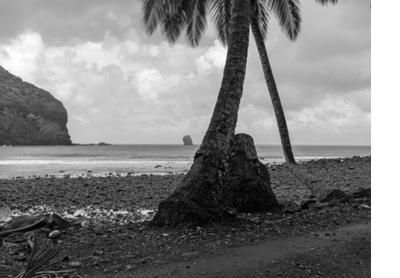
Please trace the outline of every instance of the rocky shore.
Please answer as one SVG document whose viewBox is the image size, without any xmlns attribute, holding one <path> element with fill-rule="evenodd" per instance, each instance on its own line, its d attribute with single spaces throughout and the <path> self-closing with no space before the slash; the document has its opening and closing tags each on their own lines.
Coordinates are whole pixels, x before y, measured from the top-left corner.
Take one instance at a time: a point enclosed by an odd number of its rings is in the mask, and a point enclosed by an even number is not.
<svg viewBox="0 0 400 278">
<path fill-rule="evenodd" d="M 162 176 L 152 175 L 113 177 L 9 179 L 0 180 L 0 209 L 2 206 L 3 219 L 10 215 L 35 214 L 54 212 L 62 216 L 73 224 L 67 231 L 61 231 L 60 237 L 54 240 L 62 247 L 60 256 L 66 259 L 52 268 L 58 270 L 75 268 L 77 277 L 130 277 L 122 274 L 129 272 L 133 276 L 153 267 L 180 261 L 188 261 L 195 257 L 223 254 L 228 248 L 238 248 L 267 241 L 276 238 L 333 228 L 370 219 L 371 198 L 367 196 L 357 196 L 352 193 L 371 187 L 371 157 L 355 157 L 343 159 L 330 159 L 314 160 L 301 163 L 301 167 L 327 185 L 341 189 L 354 196 L 340 202 L 331 204 L 303 205 L 312 198 L 307 189 L 301 187 L 288 171 L 285 164 L 268 166 L 271 175 L 272 187 L 280 203 L 292 202 L 298 209 L 280 214 L 262 214 L 240 215 L 235 219 L 216 225 L 173 230 L 161 229 L 149 229 L 146 224 L 159 203 L 170 194 L 182 179 L 183 175 L 170 175 Z M 0 265 L 25 265 L 29 256 L 29 251 L 20 244 L 0 246 Z M 2 242 L 12 242 L 12 238 L 6 239 Z M 3 208 L 10 208 L 6 213 Z"/>
</svg>

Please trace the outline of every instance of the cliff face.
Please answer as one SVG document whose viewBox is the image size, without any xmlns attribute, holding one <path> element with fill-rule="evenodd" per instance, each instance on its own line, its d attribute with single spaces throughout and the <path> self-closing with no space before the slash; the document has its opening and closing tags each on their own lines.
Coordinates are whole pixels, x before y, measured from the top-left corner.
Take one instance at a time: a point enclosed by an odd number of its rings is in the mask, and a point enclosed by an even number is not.
<svg viewBox="0 0 400 278">
<path fill-rule="evenodd" d="M 71 142 L 66 125 L 68 120 L 67 112 L 62 103 L 56 99 L 48 92 L 38 88 L 32 84 L 22 81 L 22 79 L 13 75 L 0 66 L 0 145 L 70 145 Z"/>
</svg>

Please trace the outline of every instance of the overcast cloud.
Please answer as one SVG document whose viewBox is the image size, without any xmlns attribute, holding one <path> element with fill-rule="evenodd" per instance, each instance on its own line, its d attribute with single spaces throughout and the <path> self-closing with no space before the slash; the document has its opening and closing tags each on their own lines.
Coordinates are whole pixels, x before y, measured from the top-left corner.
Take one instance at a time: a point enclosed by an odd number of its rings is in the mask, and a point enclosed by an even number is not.
<svg viewBox="0 0 400 278">
<path fill-rule="evenodd" d="M 141 23 L 141 1 L 123 0 L 113 1 L 101 0 L 33 0 L 0 0 L 0 65 L 24 80 L 48 91 L 63 103 L 69 114 L 68 128 L 74 143 L 87 143 L 105 141 L 111 143 L 151 143 L 180 144 L 183 136 L 189 133 L 196 144 L 200 144 L 207 128 L 220 86 L 226 51 L 218 42 L 211 21 L 206 35 L 198 48 L 190 48 L 183 39 L 173 46 L 164 42 L 159 32 L 148 38 Z M 270 25 L 267 48 L 285 112 L 293 144 L 371 144 L 371 14 L 369 0 L 339 1 L 339 5 L 324 7 L 314 1 L 302 0 L 302 32 L 296 42 L 289 42 L 273 18 Z M 237 132 L 244 132 L 253 136 L 256 144 L 280 144 L 279 137 L 271 104 L 254 41 L 251 40 L 244 92 L 239 113 Z"/>
</svg>

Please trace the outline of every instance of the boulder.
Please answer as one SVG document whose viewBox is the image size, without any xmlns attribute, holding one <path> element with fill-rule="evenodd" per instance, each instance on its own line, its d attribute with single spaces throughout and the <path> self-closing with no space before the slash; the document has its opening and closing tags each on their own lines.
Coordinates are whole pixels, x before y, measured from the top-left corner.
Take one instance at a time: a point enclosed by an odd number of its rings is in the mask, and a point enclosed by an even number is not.
<svg viewBox="0 0 400 278">
<path fill-rule="evenodd" d="M 193 142 L 190 136 L 188 135 L 187 135 L 183 137 L 183 141 L 184 145 L 193 145 Z"/>
<path fill-rule="evenodd" d="M 0 66 L 0 145 L 71 145 L 70 136 L 66 125 L 68 120 L 67 112 L 62 103 L 56 99 L 48 92 L 22 80 L 22 79 L 10 73 Z"/>
</svg>

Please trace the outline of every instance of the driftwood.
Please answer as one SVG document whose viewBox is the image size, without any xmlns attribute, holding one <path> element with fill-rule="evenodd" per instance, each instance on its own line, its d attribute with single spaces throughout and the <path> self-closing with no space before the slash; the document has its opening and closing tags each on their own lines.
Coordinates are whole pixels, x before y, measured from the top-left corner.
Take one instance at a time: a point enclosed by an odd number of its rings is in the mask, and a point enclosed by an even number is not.
<svg viewBox="0 0 400 278">
<path fill-rule="evenodd" d="M 59 229 L 68 229 L 70 226 L 70 224 L 60 216 L 51 212 L 50 214 L 34 216 L 27 216 L 25 215 L 16 217 L 10 220 L 1 226 L 0 227 L 1 232 L 0 233 L 0 238 L 9 236 L 14 233 L 30 231 L 36 229 L 46 226 L 58 226 Z"/>
</svg>

